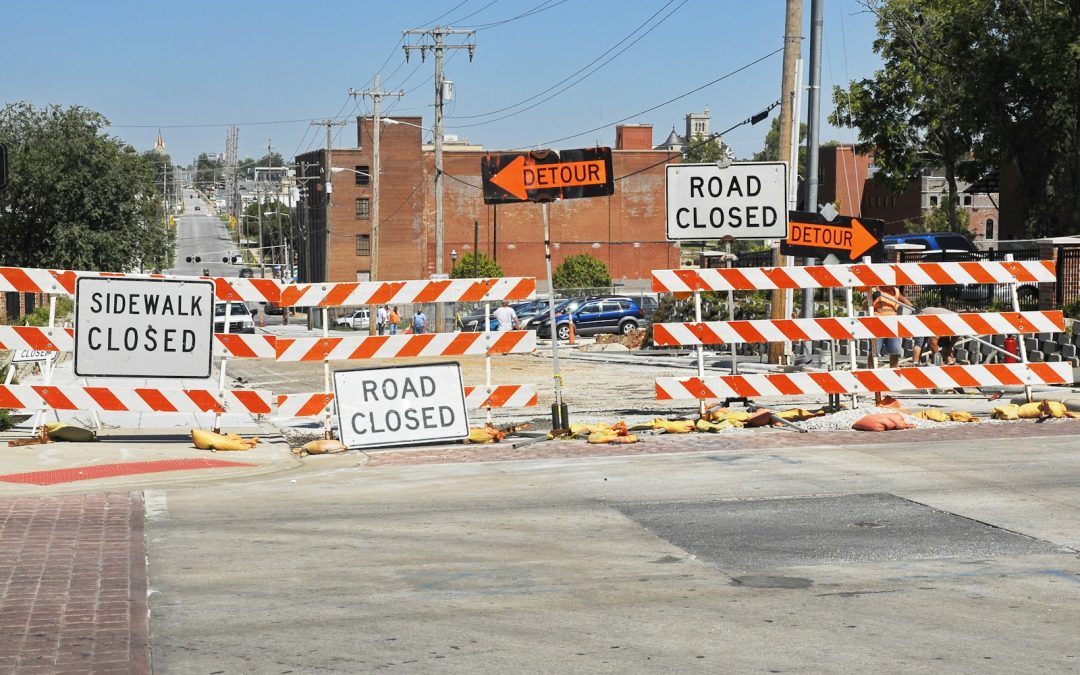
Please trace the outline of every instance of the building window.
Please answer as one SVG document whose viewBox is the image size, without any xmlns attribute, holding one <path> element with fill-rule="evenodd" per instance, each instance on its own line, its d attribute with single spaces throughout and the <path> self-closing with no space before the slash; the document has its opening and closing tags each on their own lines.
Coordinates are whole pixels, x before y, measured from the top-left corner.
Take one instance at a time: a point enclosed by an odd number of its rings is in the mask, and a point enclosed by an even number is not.
<svg viewBox="0 0 1080 675">
<path fill-rule="evenodd" d="M 368 220 L 370 217 L 370 198 L 357 198 L 356 203 L 355 218 L 358 220 Z"/>
<path fill-rule="evenodd" d="M 370 182 L 370 173 L 369 166 L 365 165 L 357 165 L 355 168 L 355 184 L 358 186 L 367 186 Z"/>
<path fill-rule="evenodd" d="M 929 196 L 929 201 L 931 208 L 937 207 L 938 203 L 938 197 L 936 196 Z"/>
<path fill-rule="evenodd" d="M 371 256 L 371 248 L 370 235 L 366 234 L 358 234 L 356 237 L 356 254 L 359 256 Z"/>
<path fill-rule="evenodd" d="M 964 195 L 963 200 L 964 206 L 972 206 L 972 199 L 971 195 Z"/>
<path fill-rule="evenodd" d="M 988 240 L 992 240 L 996 238 L 995 237 L 994 228 L 995 224 L 993 219 L 987 219 L 985 225 L 985 233 L 984 238 Z"/>
</svg>

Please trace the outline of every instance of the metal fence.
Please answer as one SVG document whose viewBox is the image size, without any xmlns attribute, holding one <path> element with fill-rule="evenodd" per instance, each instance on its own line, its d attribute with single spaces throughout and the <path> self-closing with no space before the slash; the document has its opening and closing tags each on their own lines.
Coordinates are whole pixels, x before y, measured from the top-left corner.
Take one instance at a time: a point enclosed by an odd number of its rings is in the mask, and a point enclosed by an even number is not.
<svg viewBox="0 0 1080 675">
<path fill-rule="evenodd" d="M 1080 299 L 1080 247 L 1057 247 L 1057 269 L 1056 302 L 1059 308 Z"/>
<path fill-rule="evenodd" d="M 965 285 L 952 285 L 905 287 L 904 291 L 908 298 L 918 307 L 936 306 L 959 312 L 1012 310 L 1011 284 L 969 284 Z M 1009 251 L 991 250 L 972 253 L 966 252 L 940 252 L 900 251 L 900 262 L 949 262 L 1004 261 L 1009 254 L 1013 260 L 1041 260 L 1039 248 Z M 1021 284 L 1016 288 L 1021 310 L 1038 310 L 1039 296 L 1037 284 Z"/>
</svg>

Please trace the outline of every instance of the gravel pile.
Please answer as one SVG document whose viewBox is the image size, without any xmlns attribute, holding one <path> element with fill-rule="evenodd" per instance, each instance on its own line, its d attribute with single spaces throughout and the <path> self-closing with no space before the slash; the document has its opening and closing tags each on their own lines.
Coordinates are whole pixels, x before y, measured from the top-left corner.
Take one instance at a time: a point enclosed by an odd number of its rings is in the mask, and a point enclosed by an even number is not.
<svg viewBox="0 0 1080 675">
<path fill-rule="evenodd" d="M 808 431 L 827 431 L 850 430 L 855 422 L 867 414 L 900 414 L 906 422 L 918 428 L 936 428 L 958 424 L 953 422 L 936 422 L 922 419 L 900 412 L 893 408 L 871 406 L 845 410 L 796 423 Z"/>
</svg>

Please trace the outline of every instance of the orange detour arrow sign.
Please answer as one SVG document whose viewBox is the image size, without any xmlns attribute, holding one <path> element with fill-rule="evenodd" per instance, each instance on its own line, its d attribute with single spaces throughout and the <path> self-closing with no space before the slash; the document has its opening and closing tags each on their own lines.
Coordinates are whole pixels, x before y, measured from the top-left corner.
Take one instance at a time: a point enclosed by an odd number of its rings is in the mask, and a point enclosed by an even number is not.
<svg viewBox="0 0 1080 675">
<path fill-rule="evenodd" d="M 613 195 L 612 161 L 610 148 L 598 147 L 555 152 L 550 150 L 541 150 L 524 153 L 495 153 L 484 156 L 481 160 L 484 200 L 488 204 L 604 196 Z"/>
<path fill-rule="evenodd" d="M 781 253 L 801 257 L 824 257 L 831 254 L 845 262 L 857 262 L 876 247 L 880 247 L 884 225 L 883 221 L 848 217 L 839 217 L 830 222 L 818 214 L 805 212 L 790 212 L 789 219 L 788 237 L 781 242 Z"/>
<path fill-rule="evenodd" d="M 491 182 L 523 201 L 528 198 L 527 190 L 562 188 L 604 184 L 608 182 L 606 163 L 602 160 L 594 160 L 545 164 L 526 164 L 524 156 L 519 156 L 491 178 Z"/>
</svg>

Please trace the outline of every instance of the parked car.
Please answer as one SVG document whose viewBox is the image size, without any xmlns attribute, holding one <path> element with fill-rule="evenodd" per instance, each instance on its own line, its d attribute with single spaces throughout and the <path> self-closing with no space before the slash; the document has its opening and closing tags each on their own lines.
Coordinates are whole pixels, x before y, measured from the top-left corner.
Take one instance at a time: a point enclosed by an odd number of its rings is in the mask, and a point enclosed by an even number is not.
<svg viewBox="0 0 1080 675">
<path fill-rule="evenodd" d="M 970 239 L 961 233 L 951 232 L 934 232 L 930 233 L 907 233 L 886 235 L 881 239 L 886 247 L 892 244 L 906 244 L 923 246 L 925 251 L 953 251 L 973 253 L 977 253 L 978 249 Z"/>
<path fill-rule="evenodd" d="M 523 328 L 527 328 L 526 322 L 537 313 L 541 307 L 546 311 L 547 301 L 533 300 L 510 305 L 514 310 Z M 482 307 L 478 311 L 474 310 L 461 318 L 462 330 L 469 332 L 480 332 L 484 331 L 483 322 L 484 313 Z M 494 318 L 494 312 L 498 305 L 492 304 L 489 314 L 489 322 L 490 330 L 497 330 L 498 322 Z"/>
<path fill-rule="evenodd" d="M 349 327 L 356 330 L 364 329 L 368 329 L 370 325 L 369 309 L 365 308 L 361 308 L 339 317 L 335 321 L 335 325 L 339 327 Z"/>
<path fill-rule="evenodd" d="M 559 340 L 569 339 L 570 323 L 573 322 L 575 334 L 585 336 L 607 333 L 626 334 L 635 329 L 643 328 L 647 325 L 644 310 L 634 299 L 624 296 L 591 296 L 583 298 L 575 298 L 567 301 L 557 309 L 555 318 L 556 324 L 555 332 Z M 535 327 L 538 337 L 551 338 L 550 318 L 542 312 L 529 327 Z"/>
<path fill-rule="evenodd" d="M 264 310 L 263 310 L 266 315 L 283 315 L 284 311 L 282 307 L 272 302 L 264 303 Z"/>
<path fill-rule="evenodd" d="M 228 333 L 240 333 L 253 334 L 255 329 L 253 312 L 242 302 L 227 303 L 223 302 L 216 302 L 214 310 L 214 333 L 224 333 L 226 318 L 228 322 Z M 228 316 L 225 315 L 228 308 Z"/>
</svg>

